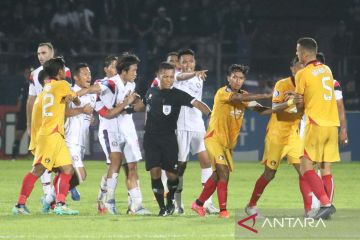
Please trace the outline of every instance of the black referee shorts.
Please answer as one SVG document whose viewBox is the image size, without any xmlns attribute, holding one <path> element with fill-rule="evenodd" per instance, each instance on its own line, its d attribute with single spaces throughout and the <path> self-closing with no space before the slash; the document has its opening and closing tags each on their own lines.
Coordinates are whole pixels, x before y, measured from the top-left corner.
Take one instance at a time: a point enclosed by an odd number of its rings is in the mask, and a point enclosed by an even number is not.
<svg viewBox="0 0 360 240">
<path fill-rule="evenodd" d="M 26 118 L 26 114 L 22 112 L 20 112 L 16 114 L 16 130 L 20 130 L 25 131 L 27 128 Z"/>
<path fill-rule="evenodd" d="M 155 167 L 161 167 L 163 170 L 177 174 L 178 168 L 178 146 L 177 139 L 175 133 L 166 135 L 155 134 L 151 134 L 145 133 L 144 136 L 143 146 L 145 151 L 145 155 L 146 169 L 148 171 Z"/>
</svg>

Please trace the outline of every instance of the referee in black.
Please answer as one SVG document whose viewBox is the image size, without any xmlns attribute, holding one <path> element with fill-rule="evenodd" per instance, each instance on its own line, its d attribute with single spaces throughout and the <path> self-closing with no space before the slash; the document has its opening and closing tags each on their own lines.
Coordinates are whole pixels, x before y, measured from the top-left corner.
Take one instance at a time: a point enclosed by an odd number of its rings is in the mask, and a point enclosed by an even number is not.
<svg viewBox="0 0 360 240">
<path fill-rule="evenodd" d="M 172 63 L 163 62 L 159 65 L 158 76 L 160 80 L 160 86 L 151 88 L 147 92 L 144 100 L 137 102 L 134 106 L 134 111 L 143 111 L 146 109 L 147 116 L 145 126 L 144 140 L 143 144 L 145 152 L 146 170 L 150 172 L 152 185 L 152 189 L 160 208 L 159 216 L 166 216 L 174 213 L 174 194 L 178 185 L 177 167 L 178 151 L 178 145 L 175 131 L 177 127 L 177 122 L 181 106 L 196 107 L 204 114 L 208 116 L 211 114 L 210 108 L 202 102 L 197 100 L 187 93 L 173 87 L 175 67 Z M 169 193 L 167 196 L 167 204 L 165 207 L 164 198 L 164 187 L 161 180 L 161 169 L 165 170 L 168 178 L 167 182 Z"/>
</svg>

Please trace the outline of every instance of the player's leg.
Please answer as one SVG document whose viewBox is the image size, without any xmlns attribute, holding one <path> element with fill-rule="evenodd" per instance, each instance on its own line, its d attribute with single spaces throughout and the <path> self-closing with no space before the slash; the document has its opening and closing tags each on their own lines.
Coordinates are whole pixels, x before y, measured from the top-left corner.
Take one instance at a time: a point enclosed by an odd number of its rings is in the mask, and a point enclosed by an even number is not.
<svg viewBox="0 0 360 240">
<path fill-rule="evenodd" d="M 26 206 L 26 202 L 32 191 L 35 183 L 40 176 L 45 172 L 46 168 L 40 163 L 36 164 L 35 164 L 31 172 L 28 173 L 24 176 L 21 189 L 19 195 L 17 203 L 13 209 L 12 208 L 12 213 L 16 215 L 19 214 L 30 214 L 30 213 Z"/>
<path fill-rule="evenodd" d="M 140 183 L 138 173 L 137 162 L 141 160 L 142 158 L 137 136 L 135 129 L 133 134 L 129 133 L 124 136 L 125 142 L 124 148 L 123 150 L 126 162 L 125 167 L 126 165 L 126 183 L 128 190 L 128 194 L 130 198 L 130 205 L 128 211 L 129 214 L 145 215 L 150 214 L 149 210 L 145 209 L 142 205 L 142 195 L 140 187 Z"/>
<path fill-rule="evenodd" d="M 188 156 L 190 149 L 191 136 L 189 131 L 177 131 L 177 141 L 179 150 L 178 155 L 178 176 L 179 182 L 178 187 L 176 190 L 174 198 L 175 200 L 175 206 L 176 210 L 175 211 L 180 214 L 184 213 L 183 203 L 181 198 L 183 189 L 183 176 L 185 172 L 187 164 Z"/>
<path fill-rule="evenodd" d="M 324 186 L 326 192 L 328 197 L 331 202 L 333 201 L 334 191 L 334 183 L 332 174 L 331 169 L 331 163 L 329 162 L 323 162 L 321 163 L 320 164 L 320 168 L 321 176 Z"/>
<path fill-rule="evenodd" d="M 192 132 L 193 136 L 191 140 L 190 147 L 192 154 L 197 154 L 199 161 L 201 169 L 201 182 L 203 187 L 208 179 L 209 179 L 213 172 L 211 165 L 211 161 L 205 147 L 204 136 L 205 138 L 205 133 L 201 132 Z M 218 214 L 220 210 L 216 208 L 213 204 L 212 200 L 212 196 L 211 196 L 205 201 L 204 205 L 204 209 L 205 208 L 208 214 Z"/>
<path fill-rule="evenodd" d="M 167 195 L 169 190 L 168 191 L 167 184 L 167 179 L 168 181 L 167 177 L 166 172 L 167 171 L 163 170 L 162 169 L 161 180 L 164 186 L 164 197 L 165 199 Z"/>
<path fill-rule="evenodd" d="M 71 144 L 67 144 L 69 150 L 72 158 L 72 162 L 75 172 L 75 173 L 70 182 L 70 191 L 72 200 L 77 201 L 81 200 L 80 199 L 80 194 L 76 188 L 76 186 L 80 184 L 85 181 L 86 175 L 86 171 L 84 167 L 83 160 L 83 159 L 85 152 L 85 148 L 79 145 Z"/>
</svg>

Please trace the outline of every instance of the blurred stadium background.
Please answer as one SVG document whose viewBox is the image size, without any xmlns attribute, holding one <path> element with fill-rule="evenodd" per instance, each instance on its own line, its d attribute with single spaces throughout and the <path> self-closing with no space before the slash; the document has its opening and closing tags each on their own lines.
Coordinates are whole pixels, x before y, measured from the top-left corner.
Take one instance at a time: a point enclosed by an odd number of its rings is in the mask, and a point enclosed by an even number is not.
<svg viewBox="0 0 360 240">
<path fill-rule="evenodd" d="M 143 94 L 151 83 L 158 63 L 165 59 L 167 53 L 182 48 L 192 48 L 196 53 L 198 69 L 209 69 L 204 91 L 204 98 L 210 105 L 215 91 L 220 86 L 224 84 L 226 67 L 232 63 L 248 64 L 251 68 L 246 87 L 251 92 L 270 92 L 276 80 L 289 75 L 289 61 L 295 54 L 295 42 L 301 36 L 311 36 L 317 40 L 321 51 L 325 53 L 328 65 L 332 68 L 335 78 L 342 84 L 345 104 L 347 111 L 360 111 L 360 105 L 360 2 L 359 0 L 339 1 L 334 0 L 300 1 L 279 0 L 275 1 L 263 0 L 200 0 L 196 1 L 152 0 L 6 0 L 0 0 L 0 106 L 1 138 L 0 157 L 4 158 L 10 154 L 14 133 L 18 98 L 21 88 L 26 87 L 28 70 L 39 66 L 36 53 L 38 43 L 51 41 L 55 47 L 57 55 L 63 55 L 71 69 L 79 62 L 87 62 L 91 67 L 93 80 L 103 77 L 103 58 L 110 54 L 117 54 L 123 51 L 135 52 L 141 60 L 137 82 L 138 92 Z M 267 119 L 249 114 L 243 128 L 238 150 L 250 153 L 244 158 L 257 160 L 261 155 L 261 145 Z M 348 113 L 350 141 L 356 143 L 358 128 L 359 113 Z M 93 128 L 89 154 L 98 159 L 101 151 L 96 142 L 96 128 Z M 360 150 L 351 145 L 345 150 L 347 159 L 360 160 Z M 26 136 L 22 142 L 21 153 L 26 153 Z M 142 125 L 142 118 L 138 117 L 138 125 Z"/>
</svg>

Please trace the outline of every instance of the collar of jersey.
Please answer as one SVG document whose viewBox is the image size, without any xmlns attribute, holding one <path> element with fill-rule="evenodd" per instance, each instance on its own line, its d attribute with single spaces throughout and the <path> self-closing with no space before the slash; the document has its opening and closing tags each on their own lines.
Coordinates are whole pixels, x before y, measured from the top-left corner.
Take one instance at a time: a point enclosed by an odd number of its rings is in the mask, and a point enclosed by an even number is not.
<svg viewBox="0 0 360 240">
<path fill-rule="evenodd" d="M 305 67 L 311 64 L 313 64 L 315 66 L 323 64 L 317 60 L 313 60 L 313 61 L 308 62 Z"/>
</svg>

